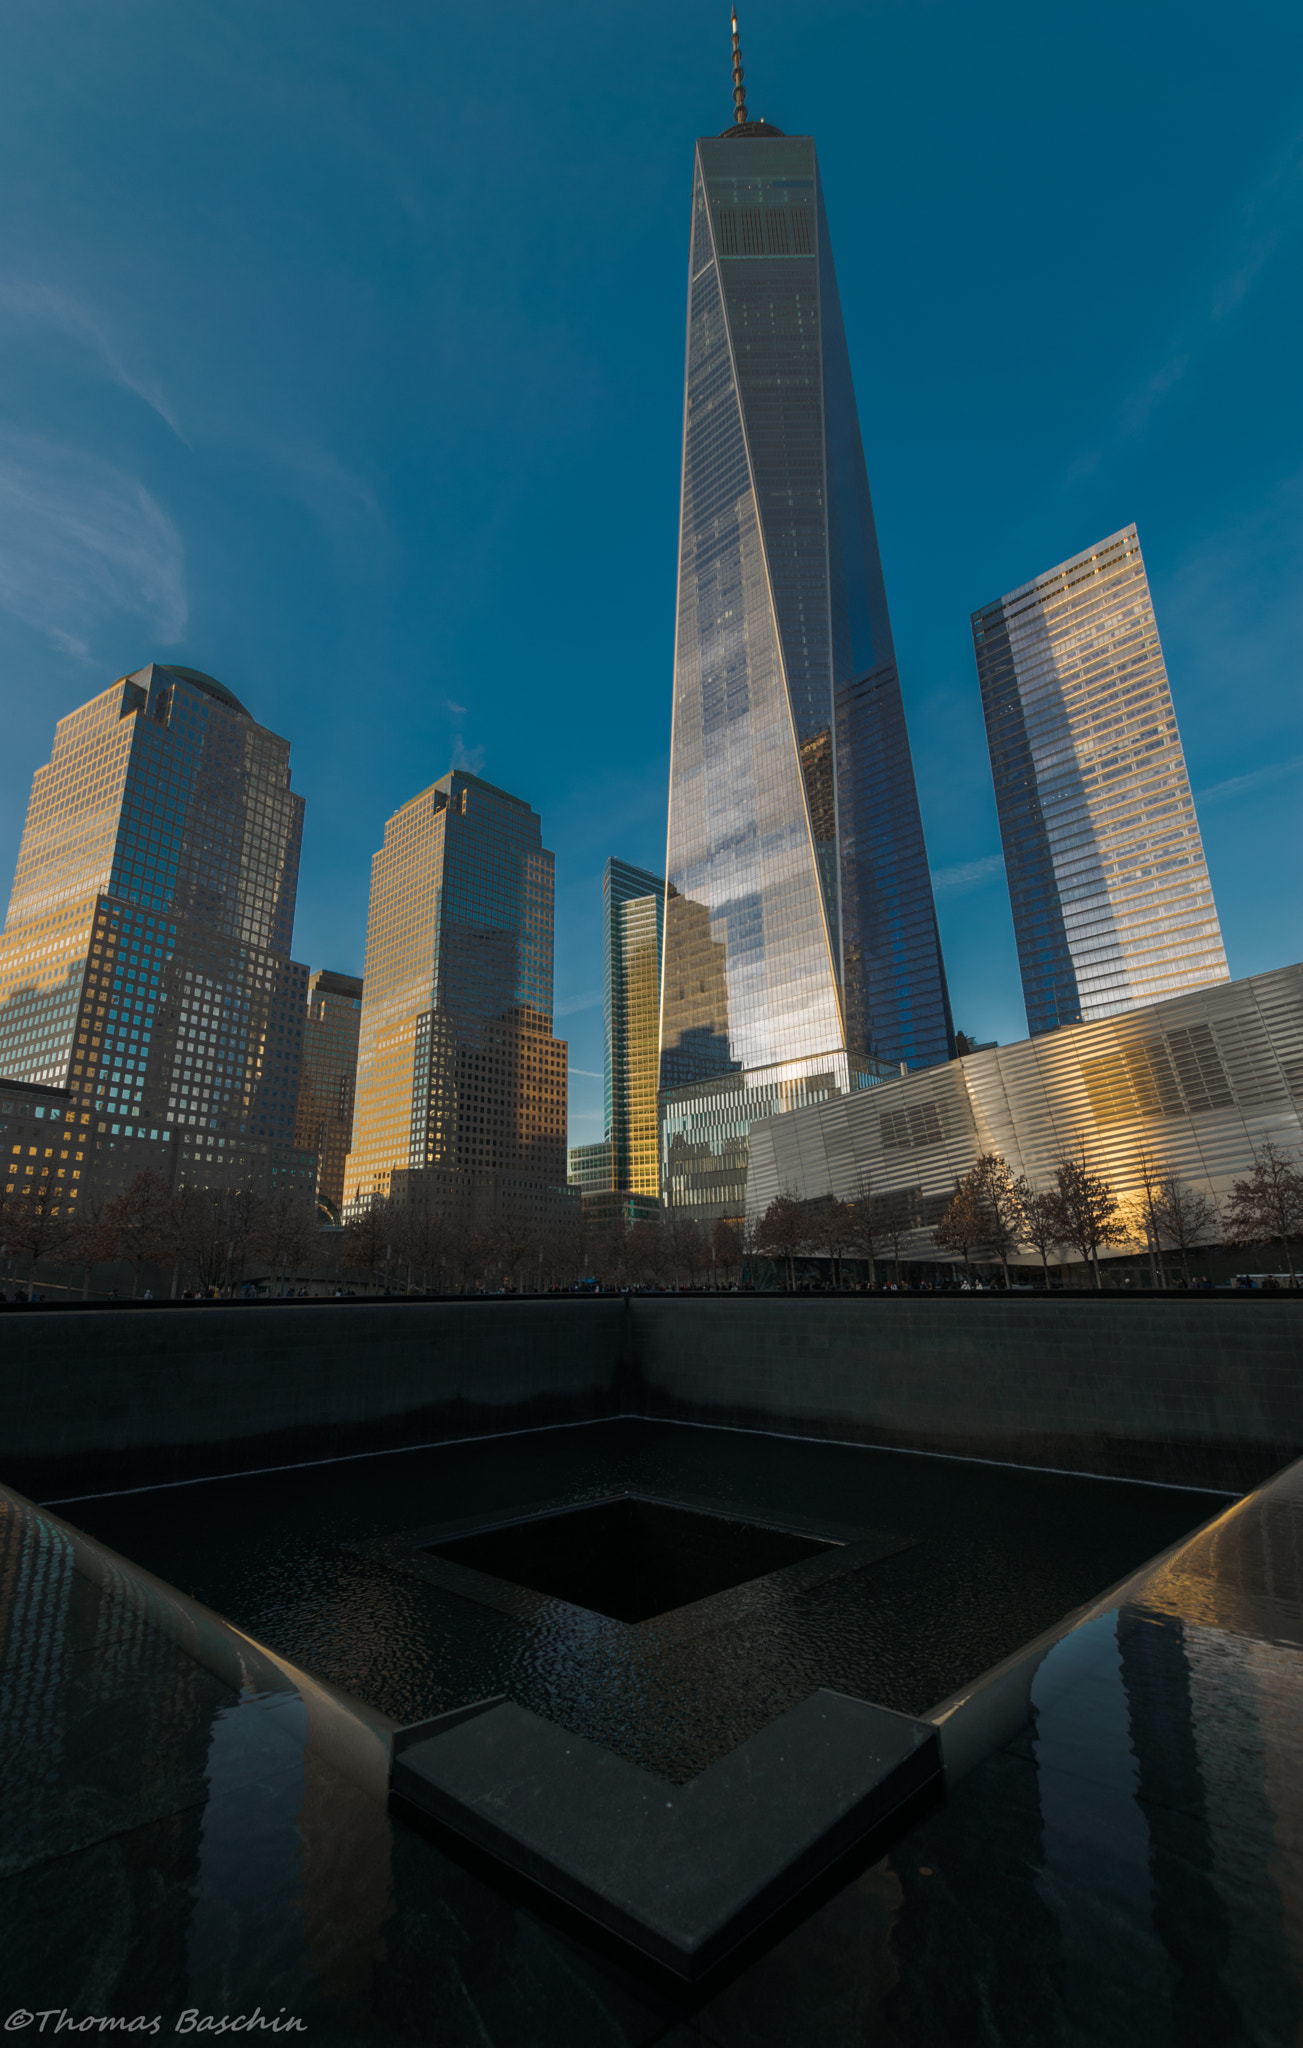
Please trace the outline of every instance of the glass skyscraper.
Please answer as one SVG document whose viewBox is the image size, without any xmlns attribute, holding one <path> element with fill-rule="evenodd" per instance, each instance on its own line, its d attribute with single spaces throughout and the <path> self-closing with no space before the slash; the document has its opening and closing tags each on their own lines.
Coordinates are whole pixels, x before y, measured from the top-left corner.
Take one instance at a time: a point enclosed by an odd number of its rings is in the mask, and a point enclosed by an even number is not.
<svg viewBox="0 0 1303 2048">
<path fill-rule="evenodd" d="M 604 1067 L 606 1132 L 611 1146 L 612 1185 L 616 1191 L 654 1197 L 659 1193 L 657 1100 L 661 969 L 665 895 L 664 879 L 612 857 L 606 863 L 603 879 L 605 1051 Z"/>
<path fill-rule="evenodd" d="M 953 1035 L 924 841 L 815 146 L 747 116 L 737 63 L 737 120 L 723 136 L 698 140 L 693 189 L 661 1034 L 662 1182 L 667 1201 L 703 1213 L 741 1213 L 736 1154 L 750 1119 L 951 1056 Z"/>
<path fill-rule="evenodd" d="M 456 769 L 404 805 L 387 823 L 383 848 L 373 857 L 352 1147 L 345 1170 L 345 1210 L 356 1215 L 376 1198 L 405 1197 L 418 1173 L 428 1189 L 473 1217 L 514 1210 L 538 1213 L 564 1201 L 568 1046 L 552 1036 L 554 856 L 541 845 L 541 821 L 526 802 Z"/>
<path fill-rule="evenodd" d="M 1029 1029 L 1033 1036 L 1079 1022 L 1105 1018 L 1229 978 L 1227 964 L 1138 537 L 1133 524 L 972 615 L 972 626 Z"/>
<path fill-rule="evenodd" d="M 295 1126 L 295 1145 L 317 1157 L 317 1199 L 337 1221 L 343 1206 L 346 1159 L 351 1145 L 363 985 L 361 979 L 321 969 L 311 976 L 308 989 Z"/>
<path fill-rule="evenodd" d="M 289 742 L 257 724 L 230 689 L 199 671 L 150 663 L 58 722 L 51 761 L 36 771 L 0 953 L 0 1074 L 69 1089 L 69 1119 L 87 1156 L 75 1177 L 69 1164 L 70 1201 L 92 1171 L 100 1191 L 110 1191 L 145 1166 L 194 1185 L 257 1175 L 311 1184 L 312 1162 L 293 1152 L 293 1124 L 307 969 L 290 959 L 304 800 L 290 790 Z"/>
</svg>

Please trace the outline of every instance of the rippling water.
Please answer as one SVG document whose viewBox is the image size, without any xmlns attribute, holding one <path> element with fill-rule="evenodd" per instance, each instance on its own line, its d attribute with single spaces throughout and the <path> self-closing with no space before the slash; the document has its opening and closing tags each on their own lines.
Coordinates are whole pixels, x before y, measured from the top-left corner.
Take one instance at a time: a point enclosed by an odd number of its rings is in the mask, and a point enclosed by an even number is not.
<svg viewBox="0 0 1303 2048">
<path fill-rule="evenodd" d="M 79 1526 L 216 1609 L 262 1641 L 406 1723 L 497 1692 L 682 1783 L 822 1684 L 906 1712 L 921 1712 L 1225 1506 L 1224 1497 L 670 1424 L 613 1422 L 78 1503 L 62 1511 Z M 715 1505 L 863 1525 L 913 1540 L 912 1548 L 691 1639 L 653 1620 L 636 1629 L 549 1599 L 524 1616 L 509 1616 L 355 1553 L 352 1544 L 555 1496 L 579 1503 L 627 1486 Z"/>
</svg>

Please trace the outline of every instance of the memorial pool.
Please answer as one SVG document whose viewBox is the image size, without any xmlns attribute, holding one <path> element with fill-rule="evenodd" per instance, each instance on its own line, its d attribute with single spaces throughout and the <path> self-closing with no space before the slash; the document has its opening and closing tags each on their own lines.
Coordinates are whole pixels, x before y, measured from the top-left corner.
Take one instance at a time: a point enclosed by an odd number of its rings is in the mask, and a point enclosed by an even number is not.
<svg viewBox="0 0 1303 2048">
<path fill-rule="evenodd" d="M 1226 1504 L 1220 1495 L 710 1428 L 620 1420 L 68 1503 L 59 1510 L 73 1523 L 201 1601 L 283 1656 L 340 1686 L 401 1725 L 497 1692 L 681 1784 L 822 1686 L 918 1716 L 1189 1532 Z M 807 1583 L 764 1575 L 717 1598 L 633 1624 L 546 1593 L 491 1606 L 424 1575 L 420 1560 L 433 1535 L 465 1521 L 596 1501 L 623 1490 L 859 1544 L 868 1561 Z"/>
</svg>

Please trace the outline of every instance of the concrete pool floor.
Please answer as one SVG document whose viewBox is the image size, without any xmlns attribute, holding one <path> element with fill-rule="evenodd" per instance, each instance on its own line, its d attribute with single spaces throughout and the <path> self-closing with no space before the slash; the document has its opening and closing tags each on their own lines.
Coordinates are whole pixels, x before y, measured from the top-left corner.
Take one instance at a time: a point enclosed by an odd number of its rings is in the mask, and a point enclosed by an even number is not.
<svg viewBox="0 0 1303 2048">
<path fill-rule="evenodd" d="M 0 1495 L 4 1832 L 0 1863 L 0 1977 L 10 2010 L 155 2017 L 168 2033 L 185 2011 L 303 2018 L 310 2039 L 376 2044 L 1296 2042 L 1303 2021 L 1303 1466 L 1232 1506 L 1038 1650 L 1024 1676 L 1032 1719 L 766 1952 L 702 1993 L 674 1992 L 557 1926 L 389 1813 L 387 1710 L 335 1691 L 285 1650 L 289 1624 L 328 1642 L 323 1581 L 263 1583 L 247 1552 L 225 1558 L 228 1588 L 262 1586 L 261 1620 L 276 1623 L 275 1649 L 81 1536 L 69 1525 L 128 1515 L 128 1502 L 69 1505 L 58 1514 Z M 352 1653 L 350 1690 L 400 1703 L 439 1690 L 406 1659 Z M 390 1469 L 348 1527 L 332 1526 L 332 1541 L 376 1536 L 377 1502 L 391 1530 L 416 1524 L 405 1490 L 409 1460 L 367 1460 Z M 137 1498 L 168 1505 L 175 1555 L 219 1523 L 230 1488 L 252 1480 Z M 690 1763 L 742 1723 L 690 1717 L 668 1746 Z M 948 1466 L 966 1516 L 991 1468 Z M 787 1462 L 763 1442 L 744 1476 L 752 1493 Z M 373 1647 L 382 1645 L 374 1577 L 351 1582 L 357 1615 L 369 1586 Z M 1001 1613 L 1022 1642 L 1045 1622 L 1017 1606 Z M 1186 1528 L 1218 1504 L 1188 1496 Z M 471 1447 L 446 1447 L 468 1482 Z M 998 1547 L 1012 1561 L 1020 1544 L 1008 1527 Z M 987 1584 L 1002 1584 L 1005 1565 L 990 1564 Z"/>
</svg>

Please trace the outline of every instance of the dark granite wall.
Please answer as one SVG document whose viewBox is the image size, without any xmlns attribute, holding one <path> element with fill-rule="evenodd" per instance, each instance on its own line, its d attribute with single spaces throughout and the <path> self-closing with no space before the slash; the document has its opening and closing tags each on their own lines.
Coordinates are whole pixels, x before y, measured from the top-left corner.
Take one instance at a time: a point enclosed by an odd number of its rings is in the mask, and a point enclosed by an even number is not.
<svg viewBox="0 0 1303 2048">
<path fill-rule="evenodd" d="M 633 1306 L 641 1413 L 1235 1490 L 1257 1483 L 1303 1452 L 1303 1302 L 1248 1297 L 1124 1298 L 1105 1295 L 1035 1300 L 1023 1297 L 746 1298 L 718 1305 L 698 1299 L 639 1299 Z"/>
<path fill-rule="evenodd" d="M 1249 1486 L 1303 1452 L 1303 1303 L 1257 1299 L 1105 1298 L 1029 1299 L 670 1298 L 244 1307 L 170 1311 L 9 1314 L 0 1319 L 0 1479 L 39 1499 L 623 1413 L 693 1420 L 1234 1489 Z"/>
<path fill-rule="evenodd" d="M 614 1412 L 628 1318 L 622 1302 L 613 1299 L 575 1302 L 381 1303 L 25 1314 L 0 1318 L 0 1479 L 41 1500 L 94 1491 L 592 1418 Z"/>
</svg>

